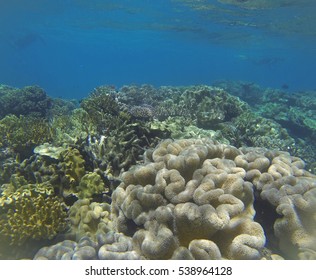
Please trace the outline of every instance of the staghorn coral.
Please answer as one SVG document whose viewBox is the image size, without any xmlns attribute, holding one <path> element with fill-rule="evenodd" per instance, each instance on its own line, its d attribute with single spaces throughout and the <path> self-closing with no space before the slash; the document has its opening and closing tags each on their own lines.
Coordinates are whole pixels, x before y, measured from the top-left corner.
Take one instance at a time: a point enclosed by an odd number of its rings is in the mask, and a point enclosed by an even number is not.
<svg viewBox="0 0 316 280">
<path fill-rule="evenodd" d="M 164 135 L 168 135 L 168 132 L 150 128 L 150 125 L 142 122 L 129 123 L 119 118 L 113 118 L 112 122 L 117 126 L 113 129 L 109 129 L 106 134 L 101 136 L 99 140 L 94 137 L 88 137 L 88 145 L 84 146 L 84 151 L 89 154 L 92 159 L 99 163 L 100 169 L 103 169 L 102 166 L 107 166 L 108 172 L 114 176 L 118 176 L 122 170 L 126 170 L 131 166 L 140 160 L 145 148 L 154 146 Z"/>
<path fill-rule="evenodd" d="M 145 164 L 137 166 L 124 173 L 121 184 L 113 193 L 112 209 L 114 229 L 132 237 L 134 249 L 137 253 L 149 259 L 184 258 L 204 258 L 253 259 L 267 258 L 265 226 L 256 222 L 254 205 L 259 209 L 261 204 L 267 201 L 277 214 L 272 222 L 274 229 L 273 233 L 278 240 L 278 248 L 272 248 L 271 256 L 280 251 L 285 258 L 316 258 L 315 251 L 316 240 L 315 227 L 315 176 L 303 169 L 304 165 L 302 161 L 284 152 L 273 152 L 260 148 L 237 149 L 232 146 L 215 143 L 209 140 L 197 140 L 190 139 L 174 141 L 165 140 L 155 150 L 146 152 Z M 259 192 L 259 197 L 254 198 L 255 192 Z M 271 237 L 267 232 L 268 244 Z"/>
<path fill-rule="evenodd" d="M 93 120 L 87 112 L 81 108 L 77 108 L 69 113 L 62 115 L 53 115 L 51 121 L 51 126 L 53 134 L 53 141 L 55 145 L 75 144 L 80 140 L 88 138 L 89 133 L 93 135 L 97 133 L 97 129 L 96 124 L 93 123 Z"/>
<path fill-rule="evenodd" d="M 90 96 L 82 101 L 80 105 L 82 109 L 88 113 L 90 126 L 96 127 L 96 131 L 100 134 L 103 134 L 113 123 L 113 117 L 118 116 L 123 109 L 116 100 L 114 96 L 115 90 L 110 86 L 102 86 L 94 89 Z"/>
</svg>

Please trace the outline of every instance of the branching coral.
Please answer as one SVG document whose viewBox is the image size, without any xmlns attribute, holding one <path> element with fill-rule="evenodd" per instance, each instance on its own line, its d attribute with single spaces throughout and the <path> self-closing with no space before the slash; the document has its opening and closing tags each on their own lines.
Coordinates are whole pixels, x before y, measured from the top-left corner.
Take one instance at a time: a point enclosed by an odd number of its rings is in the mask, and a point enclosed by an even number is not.
<svg viewBox="0 0 316 280">
<path fill-rule="evenodd" d="M 27 116 L 29 117 L 22 116 L 18 117 L 13 115 L 8 115 L 0 121 L 0 134 L 1 138 L 0 143 L 0 147 L 8 147 L 12 148 L 15 152 L 20 153 L 21 156 L 25 157 L 29 156 L 32 152 L 34 147 L 45 142 L 49 142 L 52 138 L 52 133 L 51 128 L 46 120 L 42 118 L 33 117 Z"/>
</svg>

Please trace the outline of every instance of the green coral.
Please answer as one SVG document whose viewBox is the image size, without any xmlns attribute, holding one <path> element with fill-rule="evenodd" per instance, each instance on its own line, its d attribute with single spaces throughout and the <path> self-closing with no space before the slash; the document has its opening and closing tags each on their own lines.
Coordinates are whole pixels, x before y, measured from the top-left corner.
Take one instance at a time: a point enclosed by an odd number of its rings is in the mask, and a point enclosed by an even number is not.
<svg viewBox="0 0 316 280">
<path fill-rule="evenodd" d="M 91 198 L 93 195 L 100 194 L 110 191 L 108 187 L 107 189 L 100 175 L 95 172 L 91 172 L 87 174 L 86 174 L 82 177 L 78 187 L 77 186 L 78 196 L 80 198 Z"/>
</svg>

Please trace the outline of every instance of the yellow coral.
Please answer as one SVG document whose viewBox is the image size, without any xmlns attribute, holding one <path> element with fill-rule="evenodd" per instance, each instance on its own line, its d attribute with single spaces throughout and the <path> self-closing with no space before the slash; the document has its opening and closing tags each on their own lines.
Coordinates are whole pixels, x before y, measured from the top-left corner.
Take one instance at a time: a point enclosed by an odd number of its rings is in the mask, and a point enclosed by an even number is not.
<svg viewBox="0 0 316 280">
<path fill-rule="evenodd" d="M 60 156 L 62 163 L 61 163 L 65 173 L 65 176 L 68 180 L 70 187 L 74 187 L 78 185 L 82 177 L 84 176 L 85 172 L 85 165 L 84 167 L 85 162 L 82 156 L 78 150 L 74 148 L 69 148 L 61 153 Z"/>
<path fill-rule="evenodd" d="M 89 173 L 83 176 L 77 188 L 79 198 L 90 198 L 94 195 L 97 194 L 101 194 L 109 191 L 109 188 L 106 188 L 104 183 L 102 180 L 101 176 L 95 172 L 89 172 Z"/>
<path fill-rule="evenodd" d="M 21 116 L 19 117 L 12 115 L 8 115 L 0 121 L 0 135 L 2 140 L 4 141 L 0 143 L 0 147 L 5 146 L 13 147 L 16 152 L 24 152 L 30 148 L 33 149 L 35 145 L 40 144 L 44 142 L 49 142 L 52 138 L 52 132 L 47 120 L 42 118 Z"/>
<path fill-rule="evenodd" d="M 17 245 L 19 246 L 23 244 L 28 240 L 51 239 L 56 236 L 56 234 L 64 229 L 66 225 L 66 211 L 64 204 L 56 197 L 49 196 L 45 197 L 42 195 L 38 195 L 34 197 L 24 196 L 18 197 L 11 203 L 7 212 L 1 215 L 0 220 L 0 224 L 1 228 L 0 233 L 2 238 L 7 239 L 11 245 Z"/>
</svg>

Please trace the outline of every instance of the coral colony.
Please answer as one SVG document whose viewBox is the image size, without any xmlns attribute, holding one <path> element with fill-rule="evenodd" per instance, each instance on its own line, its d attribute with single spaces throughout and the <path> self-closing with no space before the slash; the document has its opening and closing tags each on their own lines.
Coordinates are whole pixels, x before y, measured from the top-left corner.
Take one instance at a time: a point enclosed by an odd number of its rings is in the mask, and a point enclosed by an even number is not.
<svg viewBox="0 0 316 280">
<path fill-rule="evenodd" d="M 281 90 L 264 89 L 254 84 L 220 81 L 214 86 L 162 87 L 126 85 L 119 89 L 109 86 L 101 86 L 94 89 L 89 96 L 80 102 L 51 98 L 38 86 L 30 86 L 21 89 L 0 85 L 0 259 L 271 259 L 316 259 L 316 156 L 315 139 L 316 131 L 315 94 L 289 94 Z"/>
</svg>

